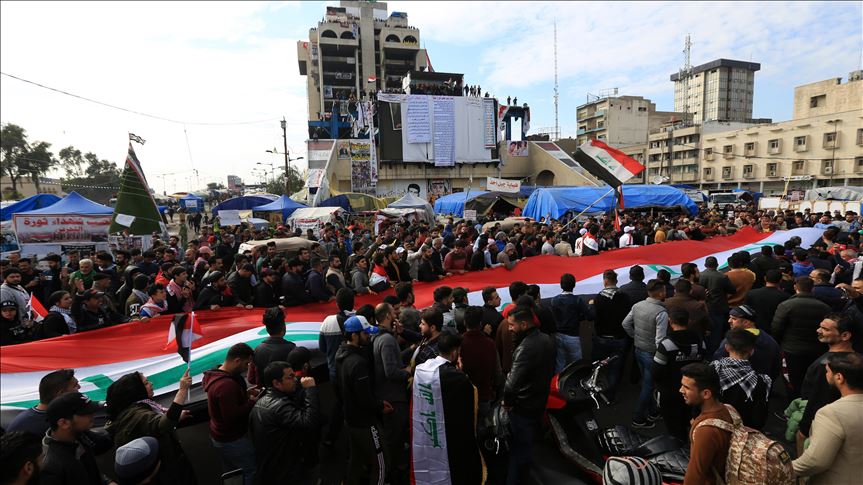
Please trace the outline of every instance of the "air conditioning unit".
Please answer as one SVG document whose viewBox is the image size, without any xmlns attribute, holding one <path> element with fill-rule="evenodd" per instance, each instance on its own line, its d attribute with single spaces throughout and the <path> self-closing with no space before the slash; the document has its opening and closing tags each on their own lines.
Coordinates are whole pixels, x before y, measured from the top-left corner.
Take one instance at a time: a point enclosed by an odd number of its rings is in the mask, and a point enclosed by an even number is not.
<svg viewBox="0 0 863 485">
<path fill-rule="evenodd" d="M 823 174 L 828 175 L 832 174 L 833 172 L 833 167 L 829 166 L 827 166 L 823 168 Z"/>
</svg>

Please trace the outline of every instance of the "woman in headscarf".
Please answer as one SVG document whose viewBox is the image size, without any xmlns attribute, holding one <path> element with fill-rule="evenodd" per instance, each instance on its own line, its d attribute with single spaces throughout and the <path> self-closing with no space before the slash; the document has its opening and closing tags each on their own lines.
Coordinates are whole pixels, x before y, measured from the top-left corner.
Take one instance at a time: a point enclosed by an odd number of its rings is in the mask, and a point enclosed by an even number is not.
<svg viewBox="0 0 863 485">
<path fill-rule="evenodd" d="M 170 407 L 167 409 L 152 399 L 154 395 L 152 383 L 140 372 L 132 372 L 121 377 L 108 388 L 106 399 L 109 422 L 105 429 L 110 433 L 117 448 L 138 438 L 149 436 L 158 439 L 161 468 L 158 475 L 161 483 L 168 484 L 195 484 L 196 480 L 191 464 L 185 455 L 176 434 L 175 429 L 180 420 L 186 417 L 182 408 L 192 382 L 188 369 L 180 379 L 179 388 Z"/>
</svg>

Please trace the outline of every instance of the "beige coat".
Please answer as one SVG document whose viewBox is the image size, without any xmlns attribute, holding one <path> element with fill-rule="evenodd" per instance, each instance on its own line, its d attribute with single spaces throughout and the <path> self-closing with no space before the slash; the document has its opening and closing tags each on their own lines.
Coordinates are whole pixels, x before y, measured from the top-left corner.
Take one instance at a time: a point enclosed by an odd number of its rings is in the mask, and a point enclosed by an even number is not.
<svg viewBox="0 0 863 485">
<path fill-rule="evenodd" d="M 859 483 L 861 472 L 861 457 L 863 457 L 863 394 L 852 394 L 825 406 L 817 412 L 811 426 L 811 443 L 802 456 L 792 462 L 793 467 L 798 476 L 811 477 L 808 483 L 812 485 L 825 484 L 844 484 Z"/>
</svg>

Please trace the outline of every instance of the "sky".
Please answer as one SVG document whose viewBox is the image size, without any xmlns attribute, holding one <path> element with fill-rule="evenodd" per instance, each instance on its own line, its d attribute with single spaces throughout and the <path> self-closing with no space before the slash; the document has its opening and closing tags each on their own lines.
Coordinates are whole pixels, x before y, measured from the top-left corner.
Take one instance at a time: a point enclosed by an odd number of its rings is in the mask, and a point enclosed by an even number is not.
<svg viewBox="0 0 863 485">
<path fill-rule="evenodd" d="M 51 142 L 54 153 L 69 145 L 123 165 L 129 131 L 148 141 L 136 150 L 152 188 L 159 192 L 197 190 L 209 182 L 225 183 L 229 173 L 257 182 L 253 169 L 283 164 L 283 157 L 265 152 L 283 147 L 280 119 L 287 120 L 287 143 L 291 157 L 305 156 L 307 109 L 305 78 L 299 74 L 296 45 L 323 16 L 327 2 L 0 2 L 0 72 L 147 115 L 129 113 L 65 95 L 0 75 L 0 122 L 24 126 L 30 140 Z M 558 23 L 559 122 L 563 136 L 575 136 L 575 110 L 589 95 L 615 87 L 621 95 L 645 96 L 655 102 L 658 110 L 673 110 L 673 84 L 668 77 L 682 67 L 685 35 L 692 35 L 691 63 L 695 66 L 721 57 L 761 63 L 755 78 L 754 118 L 790 119 L 794 86 L 847 75 L 860 67 L 863 56 L 863 2 L 444 2 L 388 1 L 389 11 L 407 12 L 410 24 L 420 29 L 420 40 L 436 71 L 464 73 L 467 84 L 478 84 L 501 100 L 511 95 L 532 106 L 531 131 L 554 126 L 553 92 L 554 86 L 553 21 Z M 305 169 L 304 159 L 294 163 Z"/>
</svg>

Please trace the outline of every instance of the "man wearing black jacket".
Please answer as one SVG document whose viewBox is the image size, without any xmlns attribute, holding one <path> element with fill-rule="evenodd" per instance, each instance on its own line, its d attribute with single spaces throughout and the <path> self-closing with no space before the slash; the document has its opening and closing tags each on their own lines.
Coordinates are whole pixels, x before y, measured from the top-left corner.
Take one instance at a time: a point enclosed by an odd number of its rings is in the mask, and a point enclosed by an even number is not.
<svg viewBox="0 0 863 485">
<path fill-rule="evenodd" d="M 270 363 L 278 361 L 288 361 L 289 353 L 296 348 L 296 344 L 284 339 L 286 333 L 285 316 L 281 308 L 277 307 L 272 307 L 266 309 L 263 315 L 263 323 L 269 336 L 255 348 L 255 353 L 248 374 L 251 383 L 263 386 L 267 384 L 263 378 L 263 372 Z"/>
<path fill-rule="evenodd" d="M 253 307 L 262 307 L 269 308 L 281 305 L 281 292 L 278 284 L 279 276 L 277 272 L 273 270 L 264 268 L 261 272 L 261 279 L 254 288 Z"/>
<path fill-rule="evenodd" d="M 635 265 L 630 268 L 629 272 L 630 282 L 623 285 L 619 288 L 619 291 L 628 297 L 631 305 L 638 303 L 647 299 L 648 295 L 644 280 L 645 276 L 643 268 L 639 265 Z"/>
<path fill-rule="evenodd" d="M 782 272 L 778 269 L 770 269 L 765 272 L 764 281 L 764 286 L 760 288 L 751 290 L 747 294 L 745 300 L 746 304 L 754 309 L 757 316 L 756 325 L 758 329 L 769 332 L 773 317 L 779 304 L 788 299 L 790 295 L 780 289 L 779 285 L 782 279 Z"/>
<path fill-rule="evenodd" d="M 254 266 L 250 263 L 246 263 L 229 275 L 226 281 L 231 290 L 231 294 L 236 300 L 238 304 L 241 304 L 248 309 L 252 308 L 254 289 L 251 281 L 251 277 L 254 272 Z"/>
<path fill-rule="evenodd" d="M 603 274 L 604 289 L 594 298 L 595 318 L 592 352 L 592 360 L 601 360 L 615 355 L 619 357 L 608 365 L 607 379 L 608 391 L 607 395 L 613 402 L 616 394 L 616 387 L 620 379 L 624 361 L 624 353 L 627 343 L 627 335 L 622 327 L 622 323 L 632 306 L 628 295 L 617 287 L 618 276 L 614 270 L 606 270 Z"/>
<path fill-rule="evenodd" d="M 235 302 L 234 296 L 226 295 L 224 292 L 227 287 L 227 283 L 224 274 L 218 271 L 211 274 L 209 279 L 209 283 L 202 289 L 195 302 L 195 310 L 206 309 L 210 309 L 214 310 L 222 307 L 233 306 Z"/>
<path fill-rule="evenodd" d="M 287 270 L 282 278 L 282 294 L 284 297 L 284 306 L 298 306 L 313 301 L 307 292 L 305 282 L 302 277 L 303 271 L 303 262 L 296 257 L 287 262 Z"/>
<path fill-rule="evenodd" d="M 95 413 L 100 410 L 100 405 L 81 393 L 73 392 L 56 397 L 49 405 L 46 412 L 50 429 L 43 439 L 43 446 L 46 451 L 41 470 L 41 484 L 100 485 L 109 484 L 110 480 L 100 472 L 95 456 L 97 451 L 86 433 L 92 426 Z"/>
<path fill-rule="evenodd" d="M 295 483 L 302 479 L 307 469 L 304 449 L 309 445 L 305 437 L 314 434 L 320 423 L 320 412 L 318 396 L 315 380 L 311 377 L 302 377 L 298 383 L 290 363 L 283 361 L 271 362 L 264 370 L 263 377 L 266 386 L 251 411 L 249 422 L 249 433 L 255 447 L 257 469 L 254 476 L 254 484 L 259 485 L 281 483 Z M 298 385 L 304 390 L 304 400 L 297 399 Z"/>
<path fill-rule="evenodd" d="M 517 344 L 513 356 L 513 363 L 505 383 L 503 405 L 509 409 L 511 436 L 511 446 L 507 483 L 512 484 L 524 483 L 532 461 L 532 447 L 534 434 L 538 430 L 549 392 L 549 387 L 554 371 L 554 345 L 549 336 L 542 333 L 534 323 L 534 315 L 529 307 L 519 305 L 508 313 L 508 323 L 510 331 L 514 333 Z"/>
<path fill-rule="evenodd" d="M 382 436 L 380 421 L 382 415 L 393 412 L 393 406 L 387 401 L 378 400 L 374 397 L 370 375 L 370 364 L 367 359 L 367 353 L 363 348 L 369 345 L 371 335 L 378 333 L 378 328 L 364 323 L 354 315 L 346 320 L 344 324 L 345 341 L 338 350 L 336 357 L 336 381 L 339 400 L 342 404 L 345 422 L 349 431 L 350 451 L 348 474 L 351 483 L 382 483 L 387 475 L 387 465 L 388 459 Z"/>
</svg>

